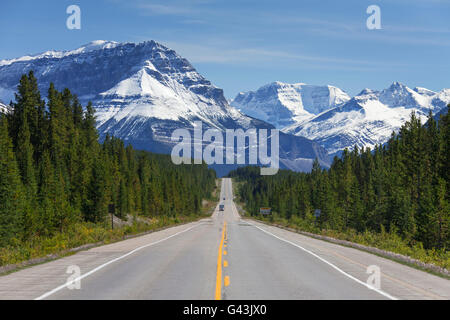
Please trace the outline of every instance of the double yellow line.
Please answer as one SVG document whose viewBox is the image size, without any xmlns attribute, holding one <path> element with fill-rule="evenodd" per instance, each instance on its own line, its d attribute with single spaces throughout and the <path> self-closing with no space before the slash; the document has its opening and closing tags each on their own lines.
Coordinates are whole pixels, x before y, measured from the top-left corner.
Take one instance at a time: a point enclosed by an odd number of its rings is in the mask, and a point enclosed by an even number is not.
<svg viewBox="0 0 450 320">
<path fill-rule="evenodd" d="M 223 248 L 226 235 L 226 221 L 224 221 L 224 223 L 222 231 L 221 239 L 218 251 L 217 269 L 216 282 L 215 296 L 215 300 L 221 300 L 222 279 L 222 260 Z"/>
</svg>

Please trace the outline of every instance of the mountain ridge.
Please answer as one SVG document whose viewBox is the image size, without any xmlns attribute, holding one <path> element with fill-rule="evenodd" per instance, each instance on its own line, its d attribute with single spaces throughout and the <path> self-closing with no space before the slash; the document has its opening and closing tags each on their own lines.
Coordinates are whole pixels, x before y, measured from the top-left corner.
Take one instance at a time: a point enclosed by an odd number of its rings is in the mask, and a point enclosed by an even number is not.
<svg viewBox="0 0 450 320">
<path fill-rule="evenodd" d="M 351 99 L 345 92 L 338 88 L 330 85 L 324 86 L 309 85 L 304 83 L 298 83 L 290 84 L 277 81 L 263 86 L 255 91 L 241 92 L 234 98 L 230 104 L 245 114 L 255 117 L 268 122 L 280 129 L 296 122 L 302 121 Z"/>
<path fill-rule="evenodd" d="M 97 41 L 74 50 L 61 52 L 51 51 L 31 57 L 13 59 L 0 65 L 0 99 L 6 99 L 8 91 L 12 95 L 22 74 L 33 70 L 39 84 L 41 92 L 46 92 L 51 81 L 59 91 L 67 87 L 78 96 L 82 104 L 92 101 L 97 117 L 97 126 L 101 140 L 108 134 L 122 139 L 137 148 L 160 153 L 169 153 L 174 144 L 171 140 L 171 134 L 175 129 L 184 128 L 192 130 L 194 121 L 203 121 L 205 128 L 228 129 L 240 128 L 245 130 L 251 128 L 274 129 L 269 123 L 244 115 L 228 104 L 222 90 L 200 75 L 190 63 L 171 49 L 152 40 L 140 43 L 115 43 L 104 41 Z M 325 149 L 308 139 L 280 133 L 280 163 L 292 170 L 309 170 L 313 159 L 317 157 L 325 167 L 330 164 Z"/>
<path fill-rule="evenodd" d="M 303 117 L 297 117 L 292 113 L 287 121 L 280 127 L 283 132 L 305 137 L 317 142 L 328 151 L 331 156 L 341 153 L 346 148 L 352 149 L 356 145 L 360 147 L 373 147 L 377 144 L 382 144 L 386 142 L 393 131 L 397 131 L 404 122 L 408 120 L 411 112 L 415 111 L 424 122 L 429 112 L 437 113 L 450 103 L 450 89 L 443 89 L 437 92 L 421 87 L 410 88 L 399 82 L 394 82 L 387 88 L 379 91 L 366 88 L 354 97 L 349 98 L 334 106 L 325 104 L 321 112 Z M 243 112 L 261 107 L 253 97 L 256 92 L 265 90 L 270 83 L 257 90 L 246 93 L 241 93 L 237 96 L 239 103 L 231 102 L 235 106 Z M 266 97 L 266 101 L 270 101 L 259 110 L 268 110 L 266 115 L 258 116 L 270 122 L 270 110 L 279 110 L 279 104 L 273 93 L 271 97 Z M 292 109 L 304 110 L 301 97 L 299 97 L 296 105 L 291 106 Z M 251 97 L 245 106 L 239 101 L 243 101 L 243 97 Z M 331 86 L 315 86 L 319 87 L 333 87 Z"/>
</svg>

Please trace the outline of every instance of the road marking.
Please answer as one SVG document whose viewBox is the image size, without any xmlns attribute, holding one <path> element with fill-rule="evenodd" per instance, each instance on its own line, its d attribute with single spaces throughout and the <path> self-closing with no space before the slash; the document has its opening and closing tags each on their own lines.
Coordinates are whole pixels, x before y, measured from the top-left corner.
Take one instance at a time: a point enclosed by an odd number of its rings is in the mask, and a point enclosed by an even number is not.
<svg viewBox="0 0 450 320">
<path fill-rule="evenodd" d="M 228 261 L 226 260 L 224 260 L 224 267 L 228 267 Z"/>
<path fill-rule="evenodd" d="M 290 241 L 277 236 L 277 235 L 273 234 L 270 232 L 265 230 L 254 224 L 247 221 L 249 224 L 266 233 L 280 240 L 290 244 L 301 249 L 302 250 L 312 255 L 333 268 L 344 275 L 371 290 L 373 290 L 382 295 L 392 300 L 399 300 L 395 297 L 394 297 L 387 293 L 379 289 L 375 288 L 360 280 L 347 273 L 338 267 L 319 256 L 311 251 L 305 248 Z"/>
<path fill-rule="evenodd" d="M 225 276 L 224 280 L 224 284 L 225 286 L 229 286 L 230 282 L 229 276 Z"/>
<path fill-rule="evenodd" d="M 409 288 L 410 289 L 419 292 L 432 298 L 440 300 L 444 299 L 443 297 L 415 286 L 403 281 L 390 276 L 383 272 L 380 274 L 384 277 L 394 282 L 400 283 L 399 284 Z M 354 264 L 359 266 L 365 270 L 367 269 L 368 265 L 365 265 L 338 253 L 327 249 L 322 247 L 319 247 L 313 244 L 309 244 L 309 245 L 318 249 L 324 251 L 328 252 L 329 254 L 337 256 Z"/>
<path fill-rule="evenodd" d="M 99 266 L 77 278 L 70 281 L 68 281 L 64 284 L 34 299 L 35 300 L 42 300 L 74 283 L 75 283 L 102 269 L 103 268 L 130 255 L 142 249 L 155 245 L 171 238 L 188 231 L 194 228 L 204 224 L 205 223 L 200 223 L 181 231 L 176 233 L 172 235 L 157 241 L 144 245 L 133 250 L 121 256 L 111 260 Z"/>
<path fill-rule="evenodd" d="M 222 275 L 222 252 L 224 241 L 226 226 L 226 221 L 224 221 L 224 226 L 223 224 L 221 239 L 218 251 L 217 269 L 216 280 L 215 296 L 215 300 L 221 300 L 221 295 Z"/>
<path fill-rule="evenodd" d="M 223 253 L 223 255 L 227 255 L 227 251 L 225 250 Z"/>
</svg>

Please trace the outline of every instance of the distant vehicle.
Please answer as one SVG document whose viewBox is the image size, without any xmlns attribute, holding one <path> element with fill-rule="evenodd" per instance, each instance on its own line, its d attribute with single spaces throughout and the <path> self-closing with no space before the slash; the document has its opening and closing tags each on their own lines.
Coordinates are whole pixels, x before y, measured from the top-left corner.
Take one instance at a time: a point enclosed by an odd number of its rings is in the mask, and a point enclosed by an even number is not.
<svg viewBox="0 0 450 320">
<path fill-rule="evenodd" d="M 224 211 L 224 204 L 220 204 L 219 207 L 219 211 Z"/>
<path fill-rule="evenodd" d="M 222 199 L 225 200 L 225 197 Z"/>
</svg>

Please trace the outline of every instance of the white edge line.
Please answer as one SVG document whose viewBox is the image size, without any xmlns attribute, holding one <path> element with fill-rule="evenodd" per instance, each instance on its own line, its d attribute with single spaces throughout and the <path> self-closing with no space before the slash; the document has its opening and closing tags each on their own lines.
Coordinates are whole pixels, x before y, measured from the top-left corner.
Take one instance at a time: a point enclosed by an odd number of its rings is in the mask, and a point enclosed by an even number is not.
<svg viewBox="0 0 450 320">
<path fill-rule="evenodd" d="M 128 256 L 142 249 L 159 243 L 181 234 L 201 225 L 204 223 L 199 223 L 182 231 L 176 233 L 172 235 L 154 242 L 144 245 L 133 250 L 121 256 L 107 262 L 99 266 L 77 278 L 70 281 L 68 281 L 64 284 L 52 290 L 47 292 L 40 296 L 33 300 L 40 300 L 44 299 L 57 292 L 61 290 L 75 282 L 79 281 L 96 272 L 110 264 L 111 264 Z"/>
<path fill-rule="evenodd" d="M 275 235 L 270 232 L 265 230 L 254 224 L 247 221 L 246 222 L 264 232 L 280 240 L 290 244 L 301 249 L 306 252 L 312 255 L 330 266 L 351 279 L 366 287 L 371 290 L 373 290 L 382 295 L 392 300 L 397 300 L 399 299 L 381 290 L 371 286 L 352 276 L 333 264 L 309 250 L 288 240 L 279 237 Z"/>
</svg>

